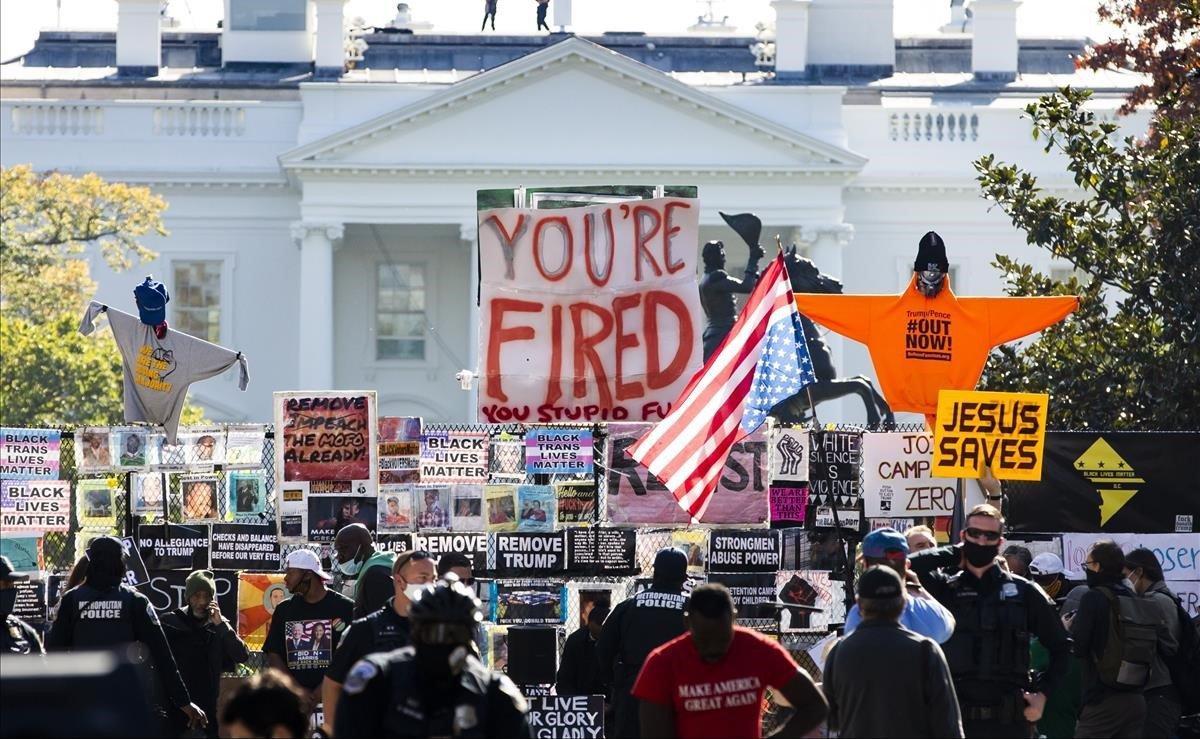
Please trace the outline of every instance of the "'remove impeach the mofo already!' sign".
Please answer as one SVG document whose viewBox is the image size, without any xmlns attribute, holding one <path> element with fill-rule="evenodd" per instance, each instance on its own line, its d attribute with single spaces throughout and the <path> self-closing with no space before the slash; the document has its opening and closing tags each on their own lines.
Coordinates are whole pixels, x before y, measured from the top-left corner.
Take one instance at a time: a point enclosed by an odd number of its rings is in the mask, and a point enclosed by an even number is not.
<svg viewBox="0 0 1200 739">
<path fill-rule="evenodd" d="M 1041 480 L 1048 399 L 1046 394 L 962 391 L 944 390 L 939 393 L 934 435 L 933 475 L 940 477 L 980 477 L 984 466 L 989 467 L 996 479 Z"/>
<path fill-rule="evenodd" d="M 478 213 L 481 272 L 480 309 L 481 386 L 477 405 L 481 422 L 650 421 L 660 420 L 701 362 L 700 331 L 701 310 L 696 277 L 699 202 L 689 198 L 662 198 L 565 209 L 491 209 Z"/>
</svg>

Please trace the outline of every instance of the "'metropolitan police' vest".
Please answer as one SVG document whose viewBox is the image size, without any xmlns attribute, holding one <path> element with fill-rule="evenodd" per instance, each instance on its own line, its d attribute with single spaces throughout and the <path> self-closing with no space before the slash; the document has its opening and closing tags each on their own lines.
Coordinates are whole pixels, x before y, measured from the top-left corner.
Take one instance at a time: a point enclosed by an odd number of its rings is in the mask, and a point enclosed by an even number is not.
<svg viewBox="0 0 1200 739">
<path fill-rule="evenodd" d="M 997 587 L 989 593 L 980 593 L 976 583 L 963 580 L 961 571 L 947 582 L 953 597 L 951 603 L 945 603 L 956 619 L 956 627 L 951 638 L 942 645 L 955 685 L 965 682 L 992 682 L 1020 688 L 1027 684 L 1030 660 L 1027 603 L 1029 585 L 1002 573 Z"/>
<path fill-rule="evenodd" d="M 101 648 L 135 641 L 135 636 L 131 608 L 135 606 L 136 597 L 135 592 L 123 586 L 118 587 L 102 592 L 88 585 L 82 585 L 66 595 L 60 609 L 64 607 L 73 608 L 74 629 L 71 638 L 72 648 L 77 650 L 92 647 Z"/>
</svg>

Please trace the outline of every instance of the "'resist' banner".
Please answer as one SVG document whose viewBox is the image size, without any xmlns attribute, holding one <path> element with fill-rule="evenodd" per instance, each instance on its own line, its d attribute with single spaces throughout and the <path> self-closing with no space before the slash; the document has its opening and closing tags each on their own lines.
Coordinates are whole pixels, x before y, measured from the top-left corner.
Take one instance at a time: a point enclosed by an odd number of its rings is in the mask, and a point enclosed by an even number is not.
<svg viewBox="0 0 1200 739">
<path fill-rule="evenodd" d="M 701 311 L 696 275 L 699 201 L 672 197 L 563 209 L 504 208 L 479 211 L 481 384 L 478 403 L 480 422 L 659 421 L 701 363 Z"/>
</svg>

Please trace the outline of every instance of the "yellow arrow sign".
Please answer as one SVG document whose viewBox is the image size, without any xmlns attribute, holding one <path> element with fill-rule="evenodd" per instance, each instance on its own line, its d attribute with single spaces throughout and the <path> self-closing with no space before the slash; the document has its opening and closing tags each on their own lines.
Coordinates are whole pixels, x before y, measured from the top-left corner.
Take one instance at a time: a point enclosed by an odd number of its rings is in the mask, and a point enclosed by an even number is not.
<svg viewBox="0 0 1200 739">
<path fill-rule="evenodd" d="M 1140 477 L 1104 438 L 1099 438 L 1075 461 L 1074 468 L 1082 476 L 1090 482 L 1096 485 L 1102 500 L 1100 508 L 1102 527 L 1138 493 L 1145 480 Z"/>
</svg>

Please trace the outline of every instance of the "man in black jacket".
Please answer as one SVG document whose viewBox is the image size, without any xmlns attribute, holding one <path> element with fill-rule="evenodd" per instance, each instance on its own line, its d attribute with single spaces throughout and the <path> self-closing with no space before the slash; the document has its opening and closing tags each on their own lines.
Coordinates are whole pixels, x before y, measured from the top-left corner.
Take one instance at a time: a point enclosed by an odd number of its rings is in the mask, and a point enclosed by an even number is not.
<svg viewBox="0 0 1200 739">
<path fill-rule="evenodd" d="M 234 669 L 236 665 L 249 660 L 249 651 L 228 620 L 222 615 L 215 599 L 216 585 L 212 572 L 199 570 L 190 574 L 185 581 L 186 605 L 162 616 L 162 626 L 179 668 L 181 676 L 192 698 L 210 718 L 207 730 L 208 736 L 218 737 L 216 715 L 221 674 Z M 185 723 L 177 719 L 172 724 L 177 733 L 182 733 L 186 727 Z"/>
<path fill-rule="evenodd" d="M 587 624 L 569 635 L 564 645 L 556 678 L 556 691 L 558 695 L 568 696 L 575 695 L 605 695 L 605 688 L 599 674 L 596 653 L 596 643 L 602 630 L 605 618 L 609 615 L 609 606 L 607 602 L 600 602 L 593 606 L 588 613 Z"/>
</svg>

